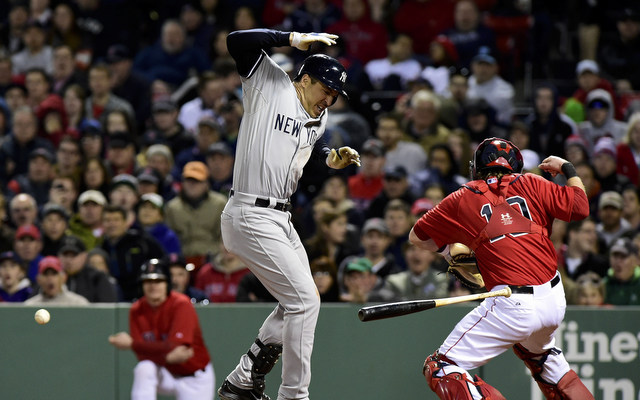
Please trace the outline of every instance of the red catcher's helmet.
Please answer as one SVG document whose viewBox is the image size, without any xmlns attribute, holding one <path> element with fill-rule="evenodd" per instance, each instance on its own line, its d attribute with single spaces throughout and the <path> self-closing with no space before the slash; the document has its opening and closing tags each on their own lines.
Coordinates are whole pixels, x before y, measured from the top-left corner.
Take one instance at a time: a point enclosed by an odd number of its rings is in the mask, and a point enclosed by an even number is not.
<svg viewBox="0 0 640 400">
<path fill-rule="evenodd" d="M 479 144 L 474 154 L 473 160 L 470 163 L 470 171 L 472 179 L 478 179 L 481 172 L 491 171 L 511 173 L 521 173 L 523 168 L 523 158 L 518 148 L 508 140 L 494 137 L 485 140 Z"/>
</svg>

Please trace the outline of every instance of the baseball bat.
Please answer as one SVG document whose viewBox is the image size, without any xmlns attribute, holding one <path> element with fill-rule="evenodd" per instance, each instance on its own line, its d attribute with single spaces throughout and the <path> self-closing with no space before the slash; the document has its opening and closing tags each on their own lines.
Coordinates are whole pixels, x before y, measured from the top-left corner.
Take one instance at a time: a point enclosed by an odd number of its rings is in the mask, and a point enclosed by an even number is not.
<svg viewBox="0 0 640 400">
<path fill-rule="evenodd" d="M 500 296 L 511 297 L 511 290 L 508 286 L 503 289 L 496 291 L 467 295 L 439 299 L 419 300 L 390 303 L 365 307 L 361 308 L 358 312 L 359 319 L 364 322 L 389 318 L 405 315 L 448 305 Z"/>
</svg>

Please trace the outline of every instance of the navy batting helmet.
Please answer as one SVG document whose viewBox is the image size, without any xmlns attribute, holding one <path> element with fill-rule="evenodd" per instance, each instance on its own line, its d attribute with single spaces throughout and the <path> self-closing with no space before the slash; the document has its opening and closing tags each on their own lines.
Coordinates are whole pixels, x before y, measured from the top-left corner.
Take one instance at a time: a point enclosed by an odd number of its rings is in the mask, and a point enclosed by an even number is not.
<svg viewBox="0 0 640 400">
<path fill-rule="evenodd" d="M 308 74 L 321 82 L 328 87 L 338 92 L 347 98 L 348 96 L 344 89 L 347 76 L 346 70 L 340 62 L 334 58 L 323 54 L 315 54 L 306 58 L 294 80 L 297 80 L 305 74 Z"/>
<path fill-rule="evenodd" d="M 511 173 L 521 173 L 523 168 L 523 158 L 518 148 L 508 140 L 494 137 L 483 140 L 478 146 L 474 154 L 473 160 L 470 163 L 470 171 L 472 179 L 478 179 L 481 172 L 491 171 Z"/>
<path fill-rule="evenodd" d="M 164 260 L 153 258 L 143 263 L 140 269 L 140 281 L 151 280 L 164 280 L 168 282 L 170 280 L 170 276 L 167 262 Z"/>
</svg>

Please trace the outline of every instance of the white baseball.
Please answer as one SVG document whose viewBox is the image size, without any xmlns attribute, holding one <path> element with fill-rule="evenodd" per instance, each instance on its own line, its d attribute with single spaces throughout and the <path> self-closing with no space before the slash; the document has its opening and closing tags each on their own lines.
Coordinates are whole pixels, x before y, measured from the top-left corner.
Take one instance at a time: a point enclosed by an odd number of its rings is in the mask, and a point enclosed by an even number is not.
<svg viewBox="0 0 640 400">
<path fill-rule="evenodd" d="M 36 311 L 34 318 L 37 323 L 42 325 L 47 324 L 50 320 L 50 313 L 45 309 L 40 309 Z"/>
</svg>

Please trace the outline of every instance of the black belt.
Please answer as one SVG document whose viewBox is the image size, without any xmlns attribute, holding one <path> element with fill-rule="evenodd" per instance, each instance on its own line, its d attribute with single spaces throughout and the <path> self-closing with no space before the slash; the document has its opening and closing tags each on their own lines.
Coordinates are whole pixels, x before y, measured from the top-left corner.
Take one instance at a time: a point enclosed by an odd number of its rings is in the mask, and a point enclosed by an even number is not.
<svg viewBox="0 0 640 400">
<path fill-rule="evenodd" d="M 270 208 L 270 200 L 266 198 L 263 198 L 257 197 L 254 204 L 256 206 L 266 208 Z M 272 208 L 276 210 L 284 212 L 288 211 L 291 205 L 291 203 L 287 202 L 288 203 L 278 202 Z M 234 196 L 234 191 L 233 188 L 230 192 L 230 196 Z"/>
<path fill-rule="evenodd" d="M 534 292 L 534 287 L 532 286 L 522 286 L 508 285 L 511 289 L 512 293 L 529 294 L 533 294 Z M 551 286 L 552 288 L 556 286 L 560 281 L 560 277 L 561 276 L 557 275 L 551 280 Z"/>
</svg>

